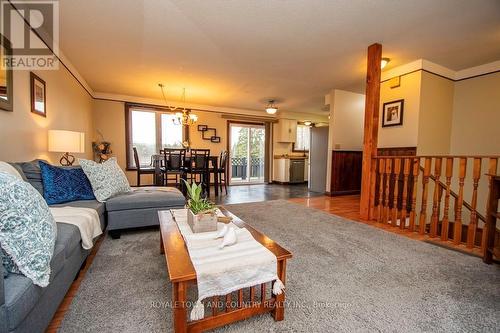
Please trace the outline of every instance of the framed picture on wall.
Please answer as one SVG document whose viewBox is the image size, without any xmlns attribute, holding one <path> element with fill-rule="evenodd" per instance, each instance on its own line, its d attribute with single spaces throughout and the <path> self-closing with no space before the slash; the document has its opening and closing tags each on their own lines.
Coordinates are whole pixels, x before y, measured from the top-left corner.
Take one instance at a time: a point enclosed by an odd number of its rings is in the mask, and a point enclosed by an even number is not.
<svg viewBox="0 0 500 333">
<path fill-rule="evenodd" d="M 403 124 L 404 99 L 388 102 L 383 104 L 382 127 L 398 126 Z"/>
<path fill-rule="evenodd" d="M 30 79 L 31 101 L 31 112 L 46 117 L 46 88 L 45 81 L 43 80 L 32 72 L 30 72 Z"/>
</svg>

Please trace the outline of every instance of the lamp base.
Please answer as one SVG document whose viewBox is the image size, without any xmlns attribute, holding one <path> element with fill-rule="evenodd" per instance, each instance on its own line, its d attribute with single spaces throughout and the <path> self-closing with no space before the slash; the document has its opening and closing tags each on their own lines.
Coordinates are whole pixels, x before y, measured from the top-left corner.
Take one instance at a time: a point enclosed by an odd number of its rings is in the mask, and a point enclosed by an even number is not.
<svg viewBox="0 0 500 333">
<path fill-rule="evenodd" d="M 60 162 L 60 164 L 63 166 L 72 166 L 75 160 L 75 157 L 67 152 L 61 157 Z"/>
</svg>

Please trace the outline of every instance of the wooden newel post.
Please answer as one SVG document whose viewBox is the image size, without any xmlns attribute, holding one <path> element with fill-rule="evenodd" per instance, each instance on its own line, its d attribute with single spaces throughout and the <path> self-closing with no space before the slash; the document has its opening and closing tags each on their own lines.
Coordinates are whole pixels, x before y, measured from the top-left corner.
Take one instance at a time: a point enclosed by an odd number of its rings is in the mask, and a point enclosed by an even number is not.
<svg viewBox="0 0 500 333">
<path fill-rule="evenodd" d="M 361 195 L 360 204 L 360 218 L 367 220 L 370 218 L 370 204 L 373 204 L 373 198 L 370 198 L 370 188 L 372 173 L 371 174 L 372 164 L 377 162 L 372 159 L 377 154 L 378 132 L 379 114 L 380 92 L 381 71 L 382 45 L 377 43 L 369 46 L 368 51 L 366 85 L 365 107 L 364 130 L 363 152 L 362 171 Z"/>
</svg>

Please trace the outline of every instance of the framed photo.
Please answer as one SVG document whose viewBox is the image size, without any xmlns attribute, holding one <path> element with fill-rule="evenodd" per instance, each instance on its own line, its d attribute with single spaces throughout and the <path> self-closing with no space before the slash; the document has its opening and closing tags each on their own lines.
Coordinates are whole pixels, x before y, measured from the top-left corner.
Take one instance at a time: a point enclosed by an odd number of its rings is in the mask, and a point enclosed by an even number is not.
<svg viewBox="0 0 500 333">
<path fill-rule="evenodd" d="M 388 102 L 383 104 L 382 127 L 386 127 L 402 125 L 403 123 L 404 99 Z"/>
<path fill-rule="evenodd" d="M 45 81 L 43 80 L 32 72 L 30 72 L 30 79 L 31 101 L 31 112 L 42 116 L 46 118 L 46 88 Z"/>
<path fill-rule="evenodd" d="M 217 136 L 212 136 L 210 140 L 212 143 L 220 143 L 221 138 Z"/>
<path fill-rule="evenodd" d="M 206 131 L 208 127 L 207 125 L 198 125 L 198 131 Z"/>
</svg>

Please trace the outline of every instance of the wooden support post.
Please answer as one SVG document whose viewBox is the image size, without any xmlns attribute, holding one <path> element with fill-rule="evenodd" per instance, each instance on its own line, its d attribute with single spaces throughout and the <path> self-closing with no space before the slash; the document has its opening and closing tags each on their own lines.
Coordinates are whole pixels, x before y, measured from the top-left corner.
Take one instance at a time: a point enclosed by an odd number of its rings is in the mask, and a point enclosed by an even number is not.
<svg viewBox="0 0 500 333">
<path fill-rule="evenodd" d="M 360 202 L 360 217 L 365 220 L 369 220 L 370 204 L 370 195 L 372 163 L 376 163 L 373 159 L 377 152 L 379 115 L 380 92 L 381 70 L 382 48 L 381 44 L 376 43 L 369 46 L 368 51 L 366 85 L 365 108 L 364 133 L 362 173 L 361 195 Z"/>
</svg>

